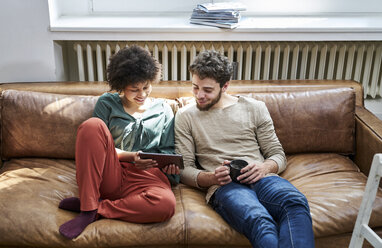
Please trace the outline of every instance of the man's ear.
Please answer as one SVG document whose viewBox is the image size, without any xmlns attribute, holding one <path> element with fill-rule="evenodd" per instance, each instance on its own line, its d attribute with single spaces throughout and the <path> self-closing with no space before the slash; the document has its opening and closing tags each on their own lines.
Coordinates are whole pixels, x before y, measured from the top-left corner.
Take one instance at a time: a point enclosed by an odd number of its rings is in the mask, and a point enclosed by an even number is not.
<svg viewBox="0 0 382 248">
<path fill-rule="evenodd" d="M 222 88 L 222 92 L 225 92 L 228 88 L 230 81 L 229 81 L 225 83 Z"/>
</svg>

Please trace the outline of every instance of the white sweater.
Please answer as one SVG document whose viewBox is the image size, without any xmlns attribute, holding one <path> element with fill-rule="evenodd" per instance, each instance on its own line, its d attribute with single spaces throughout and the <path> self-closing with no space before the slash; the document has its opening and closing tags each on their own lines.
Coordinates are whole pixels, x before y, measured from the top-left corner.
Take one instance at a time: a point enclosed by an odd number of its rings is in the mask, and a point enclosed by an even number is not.
<svg viewBox="0 0 382 248">
<path fill-rule="evenodd" d="M 195 103 L 186 106 L 178 111 L 175 118 L 175 144 L 176 152 L 183 155 L 185 168 L 181 172 L 181 181 L 189 186 L 199 187 L 197 183 L 197 176 L 202 171 L 213 171 L 222 164 L 224 160 L 243 159 L 250 163 L 253 162 L 262 162 L 266 159 L 274 160 L 278 166 L 278 173 L 282 172 L 286 166 L 286 158 L 282 147 L 276 135 L 271 117 L 264 103 L 251 98 L 243 97 L 239 97 L 238 102 L 223 109 L 214 108 L 207 111 L 201 111 L 197 108 Z M 219 185 L 214 185 L 209 188 L 206 198 L 207 202 Z M 200 167 L 195 166 L 196 161 L 199 163 Z"/>
</svg>

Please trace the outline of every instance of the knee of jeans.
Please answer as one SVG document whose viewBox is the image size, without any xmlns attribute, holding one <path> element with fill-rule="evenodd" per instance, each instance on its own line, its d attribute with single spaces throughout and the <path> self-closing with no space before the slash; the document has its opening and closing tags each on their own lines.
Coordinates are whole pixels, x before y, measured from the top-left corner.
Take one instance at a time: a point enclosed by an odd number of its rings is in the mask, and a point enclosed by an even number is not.
<svg viewBox="0 0 382 248">
<path fill-rule="evenodd" d="M 310 211 L 308 201 L 304 194 L 298 191 L 293 191 L 295 192 L 291 192 L 287 193 L 287 197 L 285 197 L 285 199 L 282 203 L 282 205 L 284 209 L 295 208 L 302 208 L 310 213 Z"/>
<path fill-rule="evenodd" d="M 244 229 L 243 232 L 258 241 L 260 240 L 264 240 L 265 239 L 265 235 L 270 234 L 270 236 L 277 236 L 278 234 L 277 225 L 274 219 L 268 214 L 256 214 L 248 217 L 245 221 L 247 228 Z"/>
</svg>

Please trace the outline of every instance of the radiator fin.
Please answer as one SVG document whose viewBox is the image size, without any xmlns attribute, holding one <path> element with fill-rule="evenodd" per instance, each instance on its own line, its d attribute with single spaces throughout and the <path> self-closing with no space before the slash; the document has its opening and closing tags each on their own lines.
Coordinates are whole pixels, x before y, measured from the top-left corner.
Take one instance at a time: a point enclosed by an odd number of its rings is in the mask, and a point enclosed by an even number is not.
<svg viewBox="0 0 382 248">
<path fill-rule="evenodd" d="M 83 41 L 79 42 L 73 41 L 72 46 L 76 55 L 78 76 L 77 80 L 84 81 L 106 81 L 106 70 L 110 57 L 122 48 L 136 44 L 148 49 L 162 65 L 163 74 L 162 80 L 190 80 L 191 76 L 187 68 L 199 52 L 208 49 L 216 50 L 226 55 L 235 66 L 235 79 L 242 80 L 329 79 L 337 79 L 354 80 L 362 84 L 364 88 L 365 96 L 382 96 L 382 89 L 381 85 L 382 77 L 381 69 L 382 63 L 382 42 L 378 41 L 342 42 L 260 42 L 233 42 L 202 41 L 198 42 L 192 41 L 152 41 L 146 42 L 136 41 Z"/>
</svg>

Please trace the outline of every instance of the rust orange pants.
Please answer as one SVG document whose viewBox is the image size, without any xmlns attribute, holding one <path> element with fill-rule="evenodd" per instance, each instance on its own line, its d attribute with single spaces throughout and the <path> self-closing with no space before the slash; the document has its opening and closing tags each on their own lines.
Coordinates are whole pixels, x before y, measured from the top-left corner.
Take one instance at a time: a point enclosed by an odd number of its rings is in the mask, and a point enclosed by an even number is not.
<svg viewBox="0 0 382 248">
<path fill-rule="evenodd" d="M 175 197 L 171 189 L 170 183 L 164 173 L 157 168 L 153 168 L 146 170 L 137 169 L 134 165 L 126 162 L 120 162 L 116 152 L 113 138 L 105 123 L 100 118 L 91 118 L 81 124 L 77 133 L 75 157 L 76 163 L 76 174 L 82 211 L 89 211 L 98 209 L 98 213 L 104 217 L 124 220 L 129 222 L 142 223 L 160 222 L 165 221 L 172 217 L 175 211 Z"/>
</svg>

